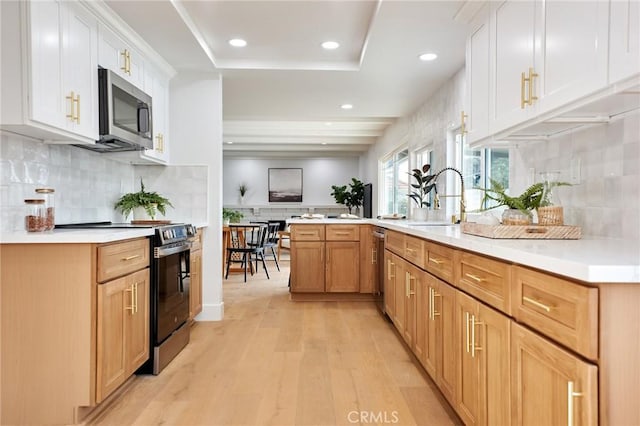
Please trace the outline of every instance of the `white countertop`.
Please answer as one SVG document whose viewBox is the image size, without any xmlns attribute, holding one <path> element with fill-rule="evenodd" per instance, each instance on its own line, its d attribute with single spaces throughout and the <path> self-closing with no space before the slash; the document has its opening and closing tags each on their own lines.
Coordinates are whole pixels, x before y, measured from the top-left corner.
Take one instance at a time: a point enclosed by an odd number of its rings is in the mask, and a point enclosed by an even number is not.
<svg viewBox="0 0 640 426">
<path fill-rule="evenodd" d="M 415 222 L 404 220 L 383 220 L 367 219 L 355 220 L 333 219 L 322 220 L 304 219 L 295 219 L 287 222 L 302 224 L 324 223 L 326 224 L 369 223 L 408 234 L 526 266 L 535 268 L 586 282 L 597 283 L 640 283 L 640 242 L 636 240 L 628 240 L 584 237 L 578 240 L 491 239 L 462 233 L 458 225 L 438 226 L 416 226 Z"/>
<path fill-rule="evenodd" d="M 12 243 L 10 244 L 48 243 L 52 244 L 57 243 L 104 243 L 128 239 L 150 236 L 155 232 L 153 228 L 112 228 L 108 229 L 58 229 L 48 232 L 32 232 L 20 231 L 0 234 L 0 243 L 5 244 Z"/>
</svg>

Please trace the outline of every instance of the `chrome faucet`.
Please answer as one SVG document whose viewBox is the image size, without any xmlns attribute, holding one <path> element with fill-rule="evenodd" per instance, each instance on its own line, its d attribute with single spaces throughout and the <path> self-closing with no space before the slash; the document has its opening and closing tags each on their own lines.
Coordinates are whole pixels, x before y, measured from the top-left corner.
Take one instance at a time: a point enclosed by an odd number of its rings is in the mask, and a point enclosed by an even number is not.
<svg viewBox="0 0 640 426">
<path fill-rule="evenodd" d="M 465 195 L 464 180 L 462 174 L 458 169 L 451 167 L 446 167 L 436 173 L 434 180 L 434 185 L 437 184 L 437 180 L 440 175 L 444 172 L 448 170 L 455 172 L 460 178 L 461 182 L 460 207 L 460 222 L 466 221 L 466 206 Z M 440 209 L 440 200 L 436 189 L 434 200 L 434 209 Z M 443 195 L 446 196 L 454 197 L 458 195 Z"/>
</svg>

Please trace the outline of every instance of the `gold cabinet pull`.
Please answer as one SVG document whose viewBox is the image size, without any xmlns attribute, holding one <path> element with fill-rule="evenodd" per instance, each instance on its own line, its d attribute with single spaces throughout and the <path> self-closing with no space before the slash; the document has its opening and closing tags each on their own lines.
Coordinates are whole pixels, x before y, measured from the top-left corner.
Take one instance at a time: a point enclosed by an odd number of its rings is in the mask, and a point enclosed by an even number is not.
<svg viewBox="0 0 640 426">
<path fill-rule="evenodd" d="M 80 95 L 78 94 L 75 99 L 74 101 L 76 105 L 76 111 L 75 120 L 77 124 L 80 124 Z"/>
<path fill-rule="evenodd" d="M 69 100 L 70 114 L 66 114 L 66 117 L 70 119 L 71 121 L 75 121 L 76 117 L 75 110 L 76 104 L 76 100 L 74 91 L 71 91 L 69 96 L 66 96 L 65 99 Z"/>
<path fill-rule="evenodd" d="M 377 250 L 376 248 L 372 248 L 371 251 L 371 262 L 372 264 L 376 264 L 377 262 Z"/>
<path fill-rule="evenodd" d="M 533 94 L 534 90 L 533 86 L 534 82 L 534 78 L 535 78 L 539 76 L 538 74 L 534 72 L 534 69 L 530 67 L 529 70 L 529 74 L 527 79 L 528 83 L 528 92 L 529 96 L 528 101 L 527 101 L 529 105 L 533 105 L 534 101 L 538 100 L 538 97 Z"/>
<path fill-rule="evenodd" d="M 436 316 L 440 316 L 440 312 L 437 312 L 435 302 L 436 304 L 436 297 L 440 297 L 442 295 L 438 293 L 437 293 L 435 289 L 431 289 L 432 291 L 432 314 L 433 318 L 432 318 L 434 321 Z"/>
<path fill-rule="evenodd" d="M 466 326 L 466 352 L 469 353 L 470 353 L 470 338 L 469 325 L 470 317 L 469 312 L 465 312 L 466 322 L 465 320 Z"/>
<path fill-rule="evenodd" d="M 433 288 L 429 287 L 429 319 L 432 320 L 434 319 L 433 314 Z"/>
<path fill-rule="evenodd" d="M 584 395 L 583 393 L 574 391 L 574 381 L 568 381 L 567 384 L 567 426 L 573 426 L 574 422 L 573 420 L 574 412 L 573 397 L 580 397 Z"/>
<path fill-rule="evenodd" d="M 300 235 L 309 236 L 316 236 L 316 233 L 312 232 L 299 232 L 296 234 Z"/>
<path fill-rule="evenodd" d="M 485 280 L 484 279 L 473 274 L 467 273 L 465 273 L 465 276 L 477 282 L 481 282 Z"/>
<path fill-rule="evenodd" d="M 475 358 L 475 352 L 479 350 L 482 350 L 482 347 L 476 345 L 475 334 L 475 327 L 479 325 L 483 325 L 484 323 L 480 321 L 476 321 L 475 316 L 476 315 L 472 315 L 471 318 L 471 354 L 472 358 Z"/>
<path fill-rule="evenodd" d="M 138 283 L 137 281 L 134 285 L 135 300 L 134 311 L 136 314 L 138 311 Z"/>
<path fill-rule="evenodd" d="M 138 255 L 134 255 L 121 258 L 122 261 L 126 261 L 133 260 L 133 259 L 141 257 L 141 255 L 137 254 Z"/>
<path fill-rule="evenodd" d="M 410 274 L 409 272 L 405 272 L 405 294 L 408 299 L 410 296 Z"/>
<path fill-rule="evenodd" d="M 461 135 L 463 135 L 463 136 L 467 133 L 466 126 L 466 118 L 468 118 L 468 115 L 463 111 L 461 111 Z"/>
<path fill-rule="evenodd" d="M 525 98 L 525 82 L 529 80 L 525 77 L 525 73 L 523 71 L 521 74 L 521 109 L 524 109 L 526 104 L 528 103 L 526 99 Z"/>
<path fill-rule="evenodd" d="M 336 235 L 349 236 L 350 234 L 350 232 L 340 231 L 336 231 L 335 234 Z"/>
<path fill-rule="evenodd" d="M 134 298 L 135 298 L 133 285 L 132 284 L 129 288 L 125 289 L 125 292 L 129 292 L 130 294 L 129 303 L 130 301 L 130 306 L 125 306 L 125 310 L 130 310 L 132 315 L 134 314 L 135 304 Z"/>
<path fill-rule="evenodd" d="M 131 75 L 131 52 L 127 50 L 127 72 L 130 77 Z"/>
<path fill-rule="evenodd" d="M 530 298 L 526 296 L 523 296 L 523 302 L 525 302 L 535 306 L 544 310 L 547 312 L 551 312 L 551 307 L 540 302 L 534 299 Z"/>
<path fill-rule="evenodd" d="M 438 265 L 442 264 L 445 262 L 438 259 L 434 258 L 429 258 L 429 261 L 434 263 Z"/>
<path fill-rule="evenodd" d="M 127 56 L 128 58 L 127 51 L 125 48 L 120 54 L 123 58 L 123 66 L 120 67 L 120 68 L 124 73 L 128 73 L 127 65 L 128 63 Z"/>
</svg>

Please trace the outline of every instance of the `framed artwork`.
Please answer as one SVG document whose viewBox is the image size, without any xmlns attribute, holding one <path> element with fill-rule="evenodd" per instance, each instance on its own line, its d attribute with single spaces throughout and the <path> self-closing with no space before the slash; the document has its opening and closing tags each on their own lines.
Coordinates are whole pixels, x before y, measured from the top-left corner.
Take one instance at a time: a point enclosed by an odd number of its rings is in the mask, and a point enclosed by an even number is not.
<svg viewBox="0 0 640 426">
<path fill-rule="evenodd" d="M 302 191 L 303 185 L 302 172 L 302 168 L 268 168 L 268 180 L 269 202 L 302 202 Z"/>
</svg>

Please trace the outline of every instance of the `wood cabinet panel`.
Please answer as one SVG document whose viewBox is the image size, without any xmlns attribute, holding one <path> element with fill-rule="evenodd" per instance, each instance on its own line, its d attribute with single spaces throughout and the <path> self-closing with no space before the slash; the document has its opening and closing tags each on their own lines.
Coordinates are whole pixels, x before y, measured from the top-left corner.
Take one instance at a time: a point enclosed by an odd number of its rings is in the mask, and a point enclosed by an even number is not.
<svg viewBox="0 0 640 426">
<path fill-rule="evenodd" d="M 98 262 L 97 266 L 98 276 L 98 282 L 104 282 L 114 278 L 119 277 L 148 266 L 149 262 L 150 249 L 149 240 L 145 239 L 137 239 L 128 241 L 102 245 L 98 247 Z"/>
<path fill-rule="evenodd" d="M 326 241 L 360 241 L 360 234 L 359 225 L 326 225 Z"/>
<path fill-rule="evenodd" d="M 127 373 L 127 378 L 131 375 L 148 359 L 149 353 L 150 312 L 149 311 L 150 292 L 149 269 L 136 272 L 127 278 L 133 286 L 135 305 L 132 313 L 128 312 L 127 320 L 127 329 L 125 347 L 126 347 Z"/>
<path fill-rule="evenodd" d="M 384 301 L 385 311 L 389 318 L 393 320 L 395 313 L 395 291 L 397 271 L 397 266 L 398 260 L 396 255 L 385 249 L 385 270 L 384 293 Z"/>
<path fill-rule="evenodd" d="M 592 360 L 598 360 L 598 289 L 594 287 L 588 287 L 522 267 L 514 267 L 514 289 L 513 308 L 514 316 L 521 322 L 531 326 L 537 330 Z"/>
<path fill-rule="evenodd" d="M 202 250 L 199 249 L 190 251 L 190 287 L 189 291 L 190 303 L 190 310 L 189 319 L 193 320 L 195 316 L 202 312 Z"/>
<path fill-rule="evenodd" d="M 511 297 L 510 274 L 511 268 L 509 264 L 470 253 L 466 252 L 461 252 L 458 267 L 458 287 L 482 301 L 508 314 L 511 314 Z"/>
<path fill-rule="evenodd" d="M 410 236 L 405 236 L 404 249 L 404 258 L 415 265 L 421 268 L 425 269 L 425 251 L 424 240 L 422 239 Z"/>
<path fill-rule="evenodd" d="M 301 241 L 291 240 L 291 292 L 302 292 L 321 293 L 325 291 L 325 242 Z"/>
<path fill-rule="evenodd" d="M 399 232 L 387 230 L 385 233 L 385 249 L 390 251 L 399 256 L 404 256 L 404 245 L 405 235 Z"/>
<path fill-rule="evenodd" d="M 447 282 L 454 282 L 454 266 L 456 262 L 456 250 L 452 248 L 429 242 L 425 242 L 425 269 L 429 272 Z"/>
<path fill-rule="evenodd" d="M 360 247 L 359 251 L 360 259 L 360 293 L 378 293 L 381 283 L 379 283 L 379 263 L 383 257 L 384 253 L 378 253 L 377 240 L 373 238 L 373 227 L 369 225 L 361 225 L 359 230 L 360 236 Z"/>
<path fill-rule="evenodd" d="M 359 243 L 342 241 L 338 242 L 333 241 L 325 243 L 326 257 L 326 277 L 325 292 L 334 292 L 348 293 L 359 292 L 360 288 Z"/>
<path fill-rule="evenodd" d="M 512 376 L 513 424 L 535 426 L 543 424 L 598 425 L 598 396 L 597 367 L 583 361 L 549 341 L 515 323 L 512 328 L 513 339 L 512 344 Z"/>
<path fill-rule="evenodd" d="M 291 228 L 291 241 L 325 241 L 325 225 L 308 225 L 292 224 L 290 230 Z"/>
</svg>

